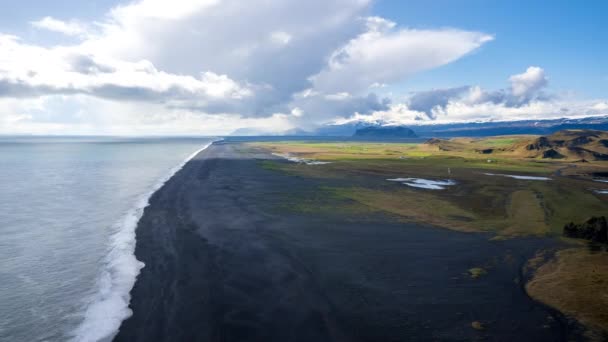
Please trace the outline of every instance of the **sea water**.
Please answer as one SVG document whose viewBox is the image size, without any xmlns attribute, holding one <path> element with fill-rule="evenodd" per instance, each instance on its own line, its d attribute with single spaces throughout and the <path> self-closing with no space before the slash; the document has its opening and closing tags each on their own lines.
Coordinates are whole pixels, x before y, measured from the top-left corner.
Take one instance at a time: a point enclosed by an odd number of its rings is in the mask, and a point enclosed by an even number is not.
<svg viewBox="0 0 608 342">
<path fill-rule="evenodd" d="M 92 341 L 112 339 L 122 321 L 131 314 L 128 308 L 129 292 L 142 265 L 133 255 L 136 240 L 135 227 L 151 195 L 194 154 L 207 146 L 213 140 L 206 138 L 92 138 L 38 137 L 0 137 L 0 341 Z"/>
</svg>

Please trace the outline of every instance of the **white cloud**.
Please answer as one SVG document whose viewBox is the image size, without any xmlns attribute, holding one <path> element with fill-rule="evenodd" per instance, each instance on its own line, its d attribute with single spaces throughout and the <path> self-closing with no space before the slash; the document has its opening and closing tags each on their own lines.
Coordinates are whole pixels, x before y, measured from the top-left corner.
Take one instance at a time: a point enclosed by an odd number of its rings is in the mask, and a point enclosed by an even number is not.
<svg viewBox="0 0 608 342">
<path fill-rule="evenodd" d="M 291 41 L 292 37 L 291 35 L 283 31 L 276 31 L 271 33 L 270 37 L 271 41 L 277 44 L 282 45 L 286 45 Z"/>
<path fill-rule="evenodd" d="M 60 33 L 70 36 L 86 36 L 88 32 L 86 25 L 80 22 L 74 20 L 70 21 L 65 21 L 59 20 L 48 16 L 36 21 L 31 22 L 31 25 L 37 28 Z"/>
<path fill-rule="evenodd" d="M 523 102 L 528 101 L 538 94 L 539 91 L 548 84 L 548 80 L 543 69 L 535 66 L 530 66 L 524 73 L 511 76 L 510 78 L 512 94 Z"/>
<path fill-rule="evenodd" d="M 348 99 L 352 97 L 352 96 L 350 93 L 346 92 L 342 92 L 338 93 L 325 95 L 325 97 L 327 100 L 331 100 L 340 101 Z"/>
<path fill-rule="evenodd" d="M 592 107 L 593 110 L 607 112 L 608 114 L 608 102 L 606 101 L 602 101 L 594 104 Z"/>
<path fill-rule="evenodd" d="M 81 41 L 75 44 L 50 47 L 37 46 L 15 37 L 0 34 L 0 98 L 20 100 L 25 105 L 10 108 L 11 114 L 2 114 L 11 127 L 22 130 L 31 127 L 55 129 L 59 126 L 81 132 L 91 127 L 109 127 L 107 131 L 156 131 L 190 131 L 194 125 L 203 125 L 205 130 L 215 127 L 219 132 L 272 120 L 277 128 L 313 125 L 335 117 L 386 110 L 390 101 L 369 92 L 402 80 L 415 73 L 449 63 L 475 50 L 493 37 L 487 34 L 454 29 L 400 29 L 396 23 L 377 17 L 369 17 L 372 0 L 249 1 L 231 0 L 139 0 L 117 6 L 93 22 L 86 23 L 76 20 L 62 21 L 48 16 L 32 23 L 35 27 L 79 37 Z M 28 104 L 35 102 L 35 97 L 46 97 L 43 110 L 34 110 Z M 100 109 L 121 113 L 118 117 L 107 112 L 104 120 Z M 45 122 L 35 127 L 35 122 L 45 117 Z"/>
<path fill-rule="evenodd" d="M 294 128 L 289 116 L 277 114 L 262 118 L 245 118 L 235 114 L 212 115 L 175 108 L 169 108 L 157 103 L 118 102 L 85 95 L 66 96 L 62 95 L 53 95 L 36 98 L 16 99 L 0 98 L 0 134 L 52 134 L 107 135 L 227 135 L 239 128 L 246 128 L 260 132 L 281 132 Z"/>
<path fill-rule="evenodd" d="M 226 76 L 207 71 L 197 77 L 173 74 L 157 70 L 151 62 L 144 60 L 129 62 L 80 54 L 79 49 L 71 47 L 46 48 L 24 44 L 14 37 L 0 35 L 0 49 L 4 52 L 0 57 L 0 96 L 9 97 L 24 97 L 51 94 L 87 94 L 100 97 L 121 100 L 151 101 L 155 102 L 186 101 L 192 98 L 199 100 L 239 100 L 253 95 L 252 90 L 245 85 L 240 85 Z"/>
<path fill-rule="evenodd" d="M 432 90 L 417 92 L 410 96 L 407 101 L 408 108 L 421 113 L 429 119 L 432 120 L 436 119 L 438 114 L 445 112 L 446 107 L 457 103 L 468 107 L 488 104 L 499 105 L 505 108 L 517 108 L 527 106 L 534 102 L 549 102 L 554 96 L 548 94 L 544 91 L 548 84 L 548 81 L 543 69 L 538 67 L 529 67 L 524 73 L 511 76 L 509 80 L 511 87 L 507 89 L 501 89 L 493 91 L 485 90 L 478 86 L 465 86 Z"/>
<path fill-rule="evenodd" d="M 326 67 L 319 73 L 311 77 L 315 89 L 326 92 L 336 92 L 343 91 L 358 92 L 380 84 L 399 81 L 415 73 L 437 67 L 451 62 L 478 48 L 483 44 L 493 39 L 493 37 L 483 33 L 449 29 L 431 30 L 395 29 L 396 24 L 381 18 L 373 17 L 366 20 L 367 31 L 352 39 L 345 45 L 333 52 Z"/>
<path fill-rule="evenodd" d="M 389 109 L 365 114 L 357 113 L 347 118 L 341 118 L 334 121 L 336 123 L 358 122 L 377 123 L 397 125 L 439 124 L 454 123 L 477 122 L 556 119 L 567 117 L 571 118 L 608 115 L 608 110 L 595 110 L 595 101 L 559 101 L 553 102 L 535 101 L 519 107 L 507 107 L 504 103 L 498 104 L 489 102 L 470 105 L 462 102 L 452 101 L 444 108 L 438 107 L 434 110 L 433 119 L 429 119 L 425 113 L 410 109 L 407 104 L 402 103 L 391 105 Z"/>
<path fill-rule="evenodd" d="M 429 123 L 433 124 L 478 121 L 503 121 L 545 119 L 550 119 L 568 117 L 580 117 L 600 115 L 608 115 L 608 101 L 576 101 L 561 99 L 556 96 L 550 96 L 543 93 L 544 88 L 548 85 L 548 80 L 542 68 L 536 67 L 529 67 L 524 73 L 511 76 L 509 80 L 511 88 L 494 91 L 489 91 L 477 86 L 467 86 L 451 88 L 430 90 L 413 94 L 403 103 L 394 104 L 383 110 L 377 110 L 367 114 L 357 113 L 349 118 L 336 120 L 340 123 L 356 121 L 407 125 Z"/>
<path fill-rule="evenodd" d="M 301 108 L 296 107 L 291 110 L 291 114 L 296 117 L 302 117 L 304 114 L 303 110 L 299 109 Z"/>
</svg>

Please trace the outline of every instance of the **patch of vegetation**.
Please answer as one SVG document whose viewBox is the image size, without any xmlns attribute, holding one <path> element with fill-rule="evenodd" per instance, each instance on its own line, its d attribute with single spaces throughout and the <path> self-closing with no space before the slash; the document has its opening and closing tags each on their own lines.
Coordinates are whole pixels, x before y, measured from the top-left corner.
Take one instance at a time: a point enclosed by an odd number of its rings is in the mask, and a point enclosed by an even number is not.
<svg viewBox="0 0 608 342">
<path fill-rule="evenodd" d="M 394 191 L 384 191 L 355 187 L 350 188 L 333 188 L 332 190 L 335 195 L 343 198 L 353 200 L 375 210 L 387 212 L 399 216 L 406 221 L 417 221 L 450 228 L 455 230 L 464 231 L 475 231 L 477 230 L 468 223 L 474 222 L 475 218 L 471 213 L 458 207 L 447 201 L 436 198 L 431 195 L 419 194 L 413 194 L 411 190 L 405 189 L 401 189 Z M 466 220 L 454 220 L 449 218 L 452 217 L 466 218 Z"/>
<path fill-rule="evenodd" d="M 483 140 L 483 144 L 489 147 L 505 147 L 510 146 L 521 141 L 527 138 L 515 137 L 517 138 L 509 137 L 498 137 L 494 138 L 487 138 Z"/>
<path fill-rule="evenodd" d="M 327 216 L 338 215 L 360 219 L 373 214 L 375 210 L 360 203 L 349 199 L 338 196 L 331 189 L 323 187 L 319 187 L 303 191 L 291 192 L 284 197 L 283 202 L 277 209 L 301 213 L 320 215 L 329 215 Z"/>
<path fill-rule="evenodd" d="M 527 292 L 534 298 L 567 314 L 576 318 L 582 323 L 593 330 L 608 331 L 608 252 L 592 252 L 585 248 L 573 248 L 557 252 L 555 258 L 539 267 L 531 280 L 526 286 Z"/>
<path fill-rule="evenodd" d="M 549 229 L 545 221 L 545 213 L 537 196 L 535 193 L 529 190 L 516 190 L 511 195 L 510 202 L 508 208 L 508 213 L 513 225 L 509 227 L 504 231 L 505 235 L 517 235 L 528 234 L 542 236 L 549 232 Z"/>
<path fill-rule="evenodd" d="M 544 184 L 535 184 L 534 187 L 543 197 L 543 203 L 546 213 L 546 220 L 552 234 L 557 236 L 562 235 L 564 224 L 571 222 L 582 222 L 590 217 L 600 215 L 607 212 L 608 207 L 606 202 L 596 196 L 579 182 L 566 179 Z"/>
<path fill-rule="evenodd" d="M 283 169 L 281 163 L 276 161 L 270 160 L 260 160 L 259 162 L 258 160 L 258 165 L 260 165 L 263 169 L 275 171 L 279 171 Z"/>
<path fill-rule="evenodd" d="M 576 238 L 588 240 L 593 242 L 605 244 L 608 243 L 608 226 L 607 222 L 606 217 L 602 216 L 600 217 L 593 217 L 581 224 L 575 224 L 572 222 L 568 224 L 564 228 L 564 235 L 571 238 Z"/>
<path fill-rule="evenodd" d="M 485 328 L 483 324 L 481 322 L 477 321 L 473 321 L 471 324 L 471 327 L 476 330 L 484 330 Z"/>
<path fill-rule="evenodd" d="M 255 143 L 250 143 L 250 145 L 266 148 L 276 153 L 291 153 L 299 157 L 323 160 L 363 159 L 370 158 L 374 159 L 381 158 L 393 158 L 405 155 L 412 151 L 416 150 L 419 144 L 409 143 L 372 143 L 350 142 L 336 142 L 330 143 L 314 142 L 291 141 L 287 142 Z M 424 155 L 431 155 L 427 153 Z"/>
<path fill-rule="evenodd" d="M 409 143 L 364 143 L 358 142 L 354 143 L 342 142 L 323 143 L 315 142 L 293 142 L 254 143 L 249 144 L 253 146 L 265 148 L 274 153 L 288 153 L 298 157 L 327 161 L 359 161 L 364 162 L 392 161 L 397 164 L 419 166 L 435 165 L 439 163 L 448 167 L 472 168 L 496 170 L 506 170 L 515 172 L 550 173 L 556 168 L 556 164 L 548 161 L 543 162 L 535 160 L 520 158 L 515 158 L 505 155 L 480 155 L 472 145 L 456 150 L 440 151 L 423 144 Z"/>
<path fill-rule="evenodd" d="M 468 270 L 468 271 L 471 278 L 476 279 L 481 277 L 487 274 L 487 271 L 483 268 L 479 267 L 475 267 Z"/>
</svg>

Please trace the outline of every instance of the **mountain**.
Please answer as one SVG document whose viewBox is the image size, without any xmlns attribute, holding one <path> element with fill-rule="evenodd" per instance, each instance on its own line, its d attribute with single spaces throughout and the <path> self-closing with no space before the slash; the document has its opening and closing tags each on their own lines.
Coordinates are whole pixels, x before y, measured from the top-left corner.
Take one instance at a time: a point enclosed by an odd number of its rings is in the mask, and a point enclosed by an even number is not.
<svg viewBox="0 0 608 342">
<path fill-rule="evenodd" d="M 371 126 L 357 129 L 353 135 L 353 137 L 359 137 L 388 138 L 416 138 L 418 137 L 415 132 L 408 128 L 403 126 Z"/>
<path fill-rule="evenodd" d="M 592 117 L 573 119 L 561 118 L 563 119 L 537 120 L 528 120 L 497 122 L 471 123 L 461 123 L 430 125 L 410 125 L 420 136 L 447 137 L 481 137 L 503 135 L 522 135 L 526 134 L 535 135 L 549 135 L 562 130 L 584 129 L 599 130 L 608 130 L 608 117 Z"/>
<path fill-rule="evenodd" d="M 434 137 L 441 138 L 464 137 L 483 137 L 503 135 L 549 135 L 562 130 L 582 129 L 587 130 L 608 130 L 608 116 L 571 119 L 566 118 L 543 120 L 528 120 L 493 122 L 482 122 L 435 124 L 427 124 L 407 125 L 420 137 Z M 368 127 L 395 127 L 381 121 L 370 122 L 364 121 L 352 121 L 342 124 L 329 124 L 310 130 L 294 129 L 282 132 L 276 132 L 269 129 L 264 130 L 256 129 L 238 129 L 229 135 L 233 136 L 308 136 L 339 137 L 351 137 L 360 129 Z"/>
<path fill-rule="evenodd" d="M 608 116 L 602 116 L 600 117 L 591 117 L 572 119 L 567 118 L 544 120 L 528 120 L 493 122 L 449 123 L 451 124 L 427 124 L 409 125 L 409 128 L 415 131 L 418 136 L 425 137 L 480 137 L 502 135 L 520 135 L 524 134 L 545 135 L 549 135 L 558 131 L 568 129 L 585 129 L 608 130 Z M 314 131 L 302 133 L 301 131 L 298 135 L 338 136 L 351 136 L 355 133 L 357 129 L 368 127 L 383 127 L 387 124 L 383 122 L 373 122 L 354 121 L 343 124 L 331 124 L 320 127 Z"/>
</svg>

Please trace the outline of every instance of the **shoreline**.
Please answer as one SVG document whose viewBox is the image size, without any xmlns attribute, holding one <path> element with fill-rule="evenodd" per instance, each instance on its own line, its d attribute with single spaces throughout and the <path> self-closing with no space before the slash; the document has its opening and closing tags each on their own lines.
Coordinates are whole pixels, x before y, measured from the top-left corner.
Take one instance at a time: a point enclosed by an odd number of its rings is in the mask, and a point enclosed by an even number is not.
<svg viewBox="0 0 608 342">
<path fill-rule="evenodd" d="M 144 263 L 137 259 L 135 253 L 136 237 L 135 232 L 141 218 L 153 195 L 159 190 L 172 178 L 194 157 L 212 145 L 212 141 L 188 156 L 154 184 L 146 193 L 141 195 L 136 203 L 115 225 L 115 231 L 110 237 L 110 245 L 108 253 L 104 259 L 105 266 L 96 282 L 98 287 L 86 308 L 83 320 L 71 334 L 74 341 L 111 341 L 118 332 L 123 321 L 129 318 L 132 314 L 129 304 L 131 299 L 131 291 L 142 268 L 145 267 Z"/>
<path fill-rule="evenodd" d="M 311 217 L 279 209 L 285 188 L 296 194 L 316 187 L 313 181 L 278 174 L 260 167 L 259 160 L 277 158 L 257 149 L 242 150 L 242 145 L 223 142 L 214 144 L 194 157 L 160 189 L 153 194 L 137 226 L 136 257 L 146 263 L 131 293 L 133 316 L 123 322 L 115 341 L 176 340 L 217 340 L 288 341 L 309 340 L 344 341 L 401 339 L 500 338 L 519 337 L 525 332 L 524 340 L 566 340 L 559 322 L 546 321 L 549 310 L 528 297 L 521 284 L 511 283 L 521 271 L 519 267 L 539 248 L 550 246 L 550 240 L 522 239 L 515 241 L 487 241 L 483 234 L 468 234 L 420 225 L 394 222 L 382 217 L 372 217 L 363 222 L 353 222 L 347 218 L 333 215 Z M 465 274 L 467 269 L 487 262 L 491 271 L 482 278 L 473 280 Z M 482 321 L 488 329 L 476 330 L 471 328 L 471 321 Z M 430 265 L 420 265 L 411 258 L 425 258 Z M 517 262 L 488 261 L 513 259 Z M 496 307 L 502 307 L 503 312 L 496 312 Z M 497 294 L 511 298 L 497 298 Z"/>
</svg>

